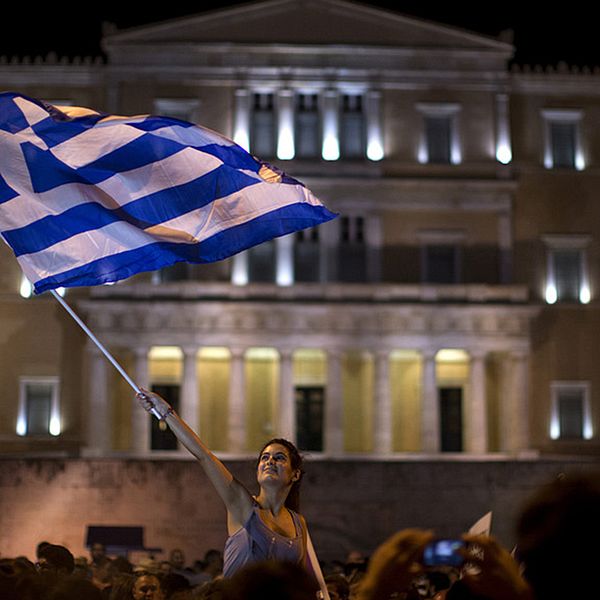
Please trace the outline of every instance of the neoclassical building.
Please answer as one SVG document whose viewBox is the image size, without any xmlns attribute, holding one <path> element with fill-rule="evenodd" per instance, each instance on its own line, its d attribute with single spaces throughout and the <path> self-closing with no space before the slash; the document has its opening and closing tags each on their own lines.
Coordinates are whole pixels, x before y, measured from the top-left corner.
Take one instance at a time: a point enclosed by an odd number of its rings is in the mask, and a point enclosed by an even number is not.
<svg viewBox="0 0 600 600">
<path fill-rule="evenodd" d="M 102 41 L 106 59 L 63 60 L 59 58 L 0 60 L 1 87 L 62 104 L 80 105 L 119 114 L 157 113 L 191 120 L 221 132 L 305 183 L 339 218 L 323 226 L 269 242 L 221 263 L 205 265 L 180 264 L 111 286 L 67 291 L 65 298 L 140 386 L 157 390 L 170 400 L 213 449 L 228 457 L 251 454 L 268 438 L 281 435 L 295 440 L 314 456 L 386 459 L 417 455 L 534 457 L 540 454 L 598 454 L 600 420 L 599 305 L 600 75 L 575 69 L 510 67 L 514 49 L 509 38 L 496 39 L 344 0 L 266 0 L 123 31 L 107 27 Z M 184 450 L 134 403 L 132 390 L 51 297 L 32 298 L 8 249 L 2 248 L 0 311 L 1 390 L 0 451 L 7 453 L 41 452 L 91 456 L 176 456 Z"/>
</svg>

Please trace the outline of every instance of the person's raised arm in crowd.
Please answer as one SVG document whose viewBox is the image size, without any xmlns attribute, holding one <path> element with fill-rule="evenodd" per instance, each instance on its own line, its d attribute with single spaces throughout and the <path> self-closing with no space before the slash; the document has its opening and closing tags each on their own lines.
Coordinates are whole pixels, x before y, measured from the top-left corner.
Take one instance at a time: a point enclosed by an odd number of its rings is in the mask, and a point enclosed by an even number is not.
<svg viewBox="0 0 600 600">
<path fill-rule="evenodd" d="M 406 529 L 398 532 L 392 536 L 377 549 L 370 560 L 368 569 L 359 591 L 358 600 L 387 600 L 391 597 L 408 592 L 416 577 L 427 572 L 428 568 L 424 563 L 424 552 L 428 544 L 434 540 L 434 532 L 415 529 Z M 520 574 L 518 565 L 506 550 L 501 547 L 494 539 L 489 537 L 464 535 L 465 548 L 458 550 L 468 564 L 461 579 L 461 585 L 469 590 L 479 600 L 533 600 L 530 588 Z"/>
</svg>

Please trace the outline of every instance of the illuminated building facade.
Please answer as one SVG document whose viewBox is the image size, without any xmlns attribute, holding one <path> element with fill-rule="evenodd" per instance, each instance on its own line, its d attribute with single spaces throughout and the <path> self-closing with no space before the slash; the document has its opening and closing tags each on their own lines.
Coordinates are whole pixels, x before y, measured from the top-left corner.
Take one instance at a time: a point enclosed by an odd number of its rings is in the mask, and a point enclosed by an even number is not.
<svg viewBox="0 0 600 600">
<path fill-rule="evenodd" d="M 112 286 L 67 292 L 66 297 L 139 385 L 164 394 L 212 448 L 227 456 L 252 454 L 264 440 L 279 434 L 297 440 L 302 448 L 322 457 L 490 456 L 533 457 L 539 453 L 591 455 L 599 453 L 600 399 L 598 284 L 599 252 L 600 77 L 594 72 L 509 69 L 514 49 L 509 40 L 492 38 L 342 0 L 269 0 L 124 31 L 106 29 L 103 42 L 107 60 L 1 61 L 1 86 L 58 104 L 82 105 L 117 114 L 159 113 L 195 121 L 220 132 L 304 182 L 339 218 L 314 230 L 278 239 L 215 265 L 179 265 Z M 46 452 L 92 456 L 176 456 L 186 453 L 133 403 L 131 390 L 50 297 L 31 298 L 8 248 L 2 249 L 0 308 L 1 399 L 0 449 L 7 453 Z"/>
</svg>

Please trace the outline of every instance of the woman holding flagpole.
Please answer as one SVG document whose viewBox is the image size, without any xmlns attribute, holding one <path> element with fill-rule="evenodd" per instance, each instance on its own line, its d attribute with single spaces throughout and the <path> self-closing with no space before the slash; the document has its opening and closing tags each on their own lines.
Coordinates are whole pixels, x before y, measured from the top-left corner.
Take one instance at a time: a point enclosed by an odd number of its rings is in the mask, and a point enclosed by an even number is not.
<svg viewBox="0 0 600 600">
<path fill-rule="evenodd" d="M 160 395 L 142 390 L 136 397 L 146 410 L 167 424 L 181 443 L 195 456 L 226 506 L 228 534 L 224 552 L 224 576 L 229 577 L 248 563 L 264 560 L 280 560 L 301 564 L 322 583 L 322 577 L 310 540 L 304 517 L 298 513 L 299 487 L 303 473 L 301 455 L 292 443 L 284 439 L 274 439 L 266 443 L 259 454 L 256 474 L 259 492 L 255 497 L 240 483 Z"/>
</svg>

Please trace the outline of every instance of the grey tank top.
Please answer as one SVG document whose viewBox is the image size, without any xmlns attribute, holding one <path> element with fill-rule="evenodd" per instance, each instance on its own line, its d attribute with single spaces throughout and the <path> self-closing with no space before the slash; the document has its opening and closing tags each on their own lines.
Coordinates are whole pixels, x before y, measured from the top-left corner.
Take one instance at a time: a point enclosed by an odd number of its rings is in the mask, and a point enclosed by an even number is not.
<svg viewBox="0 0 600 600">
<path fill-rule="evenodd" d="M 223 573 L 224 577 L 230 577 L 241 568 L 248 563 L 264 560 L 278 560 L 299 563 L 305 558 L 305 541 L 306 537 L 301 519 L 297 513 L 290 510 L 296 532 L 296 537 L 289 538 L 269 529 L 261 519 L 259 513 L 259 507 L 255 506 L 245 525 L 227 539 L 224 549 L 224 562 Z"/>
</svg>

